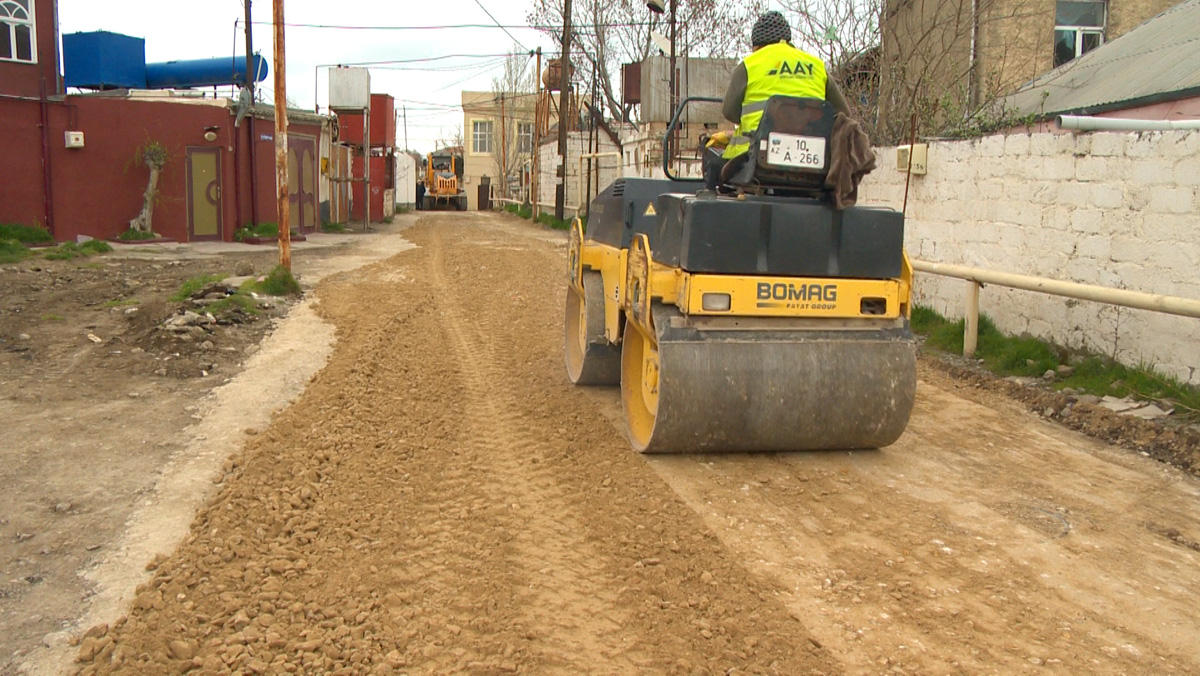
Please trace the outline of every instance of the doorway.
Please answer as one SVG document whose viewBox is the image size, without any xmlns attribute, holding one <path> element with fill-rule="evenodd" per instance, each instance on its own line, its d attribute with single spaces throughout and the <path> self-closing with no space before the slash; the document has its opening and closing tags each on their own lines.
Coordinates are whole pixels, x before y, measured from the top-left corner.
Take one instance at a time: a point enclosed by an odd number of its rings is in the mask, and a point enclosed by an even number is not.
<svg viewBox="0 0 1200 676">
<path fill-rule="evenodd" d="M 188 190 L 187 194 L 189 233 L 189 240 L 208 239 L 221 239 L 221 191 L 219 149 L 203 147 L 188 147 L 187 152 L 187 172 Z"/>
</svg>

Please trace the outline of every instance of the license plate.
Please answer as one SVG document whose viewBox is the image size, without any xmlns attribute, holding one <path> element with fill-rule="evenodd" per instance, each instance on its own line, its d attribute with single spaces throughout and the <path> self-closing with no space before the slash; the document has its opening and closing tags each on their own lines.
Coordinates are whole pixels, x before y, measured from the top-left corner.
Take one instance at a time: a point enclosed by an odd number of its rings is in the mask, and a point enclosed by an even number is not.
<svg viewBox="0 0 1200 676">
<path fill-rule="evenodd" d="M 778 133 L 770 133 L 768 138 L 767 161 L 770 165 L 810 169 L 823 169 L 825 165 L 825 157 L 826 139 L 821 137 L 802 136 Z"/>
</svg>

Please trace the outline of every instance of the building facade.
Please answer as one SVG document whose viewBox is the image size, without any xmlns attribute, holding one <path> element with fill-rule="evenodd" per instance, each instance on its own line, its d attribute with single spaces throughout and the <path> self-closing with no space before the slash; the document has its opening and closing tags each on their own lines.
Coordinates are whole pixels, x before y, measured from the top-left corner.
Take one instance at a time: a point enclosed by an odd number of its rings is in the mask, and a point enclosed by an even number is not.
<svg viewBox="0 0 1200 676">
<path fill-rule="evenodd" d="M 946 123 L 963 119 L 1018 88 L 1023 83 L 1122 35 L 1174 5 L 1180 0 L 886 0 L 881 32 L 879 127 L 883 140 L 907 138 L 911 115 L 916 114 L 927 133 Z"/>
<path fill-rule="evenodd" d="M 463 181 L 468 200 L 468 209 L 479 209 L 480 185 L 487 185 L 489 193 L 496 197 L 517 197 L 524 194 L 521 187 L 528 185 L 534 147 L 536 95 L 529 93 L 506 93 L 463 91 L 461 97 L 463 112 Z"/>
</svg>

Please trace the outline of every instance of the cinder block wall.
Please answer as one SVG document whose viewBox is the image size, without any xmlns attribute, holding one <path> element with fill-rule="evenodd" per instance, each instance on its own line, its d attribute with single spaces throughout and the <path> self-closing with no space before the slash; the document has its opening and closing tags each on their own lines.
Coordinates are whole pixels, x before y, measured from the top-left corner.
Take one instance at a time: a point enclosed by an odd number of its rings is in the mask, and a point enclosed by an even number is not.
<svg viewBox="0 0 1200 676">
<path fill-rule="evenodd" d="M 905 243 L 910 257 L 1111 287 L 1200 299 L 1200 131 L 996 135 L 972 140 L 929 143 L 928 175 L 911 177 Z M 1030 335 L 1108 355 L 1130 365 L 1144 364 L 1191 384 L 1200 384 L 1200 320 L 990 286 L 981 291 L 981 307 L 1004 332 Z M 906 174 L 896 169 L 896 148 L 877 148 L 879 167 L 865 178 L 860 188 L 860 203 L 902 208 Z M 951 317 L 962 317 L 967 281 L 917 273 L 915 300 Z"/>
</svg>

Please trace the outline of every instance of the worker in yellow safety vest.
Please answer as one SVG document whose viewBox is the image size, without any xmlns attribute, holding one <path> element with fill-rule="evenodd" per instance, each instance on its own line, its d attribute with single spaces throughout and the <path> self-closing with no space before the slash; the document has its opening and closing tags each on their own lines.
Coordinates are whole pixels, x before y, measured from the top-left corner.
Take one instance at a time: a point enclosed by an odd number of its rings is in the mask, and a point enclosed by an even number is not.
<svg viewBox="0 0 1200 676">
<path fill-rule="evenodd" d="M 849 108 L 833 80 L 829 78 L 822 60 L 791 45 L 791 30 L 785 18 L 777 11 L 768 11 L 760 16 L 753 28 L 751 36 L 752 52 L 734 70 L 722 104 L 723 116 L 738 125 L 732 135 L 725 132 L 717 132 L 708 140 L 706 158 L 711 158 L 717 149 L 724 146 L 720 157 L 731 164 L 721 171 L 719 162 L 705 161 L 705 178 L 710 188 L 715 187 L 719 173 L 729 177 L 747 158 L 751 136 L 757 128 L 768 98 L 774 95 L 817 98 L 827 100 L 837 111 L 849 115 Z"/>
</svg>

